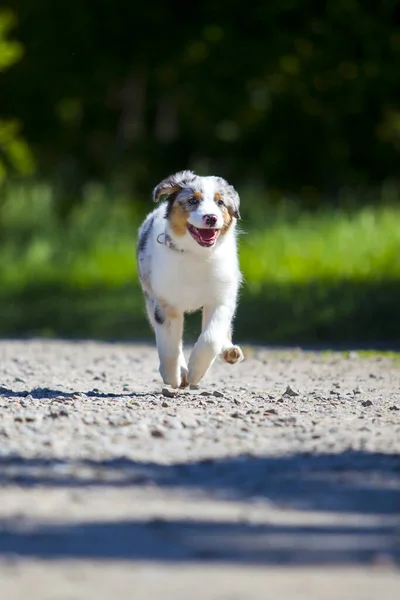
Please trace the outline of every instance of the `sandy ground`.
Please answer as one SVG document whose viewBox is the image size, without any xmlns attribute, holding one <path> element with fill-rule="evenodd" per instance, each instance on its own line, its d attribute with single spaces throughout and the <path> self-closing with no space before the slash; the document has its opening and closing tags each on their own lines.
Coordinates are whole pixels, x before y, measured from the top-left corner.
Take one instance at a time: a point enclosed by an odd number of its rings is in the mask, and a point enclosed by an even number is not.
<svg viewBox="0 0 400 600">
<path fill-rule="evenodd" d="M 390 358 L 305 352 L 246 348 L 246 361 L 234 367 L 218 361 L 199 389 L 172 395 L 162 390 L 154 347 L 150 345 L 31 340 L 0 342 L 0 600 L 33 600 L 184 599 L 239 600 L 276 598 L 313 600 L 336 599 L 370 600 L 400 598 L 400 363 Z"/>
</svg>

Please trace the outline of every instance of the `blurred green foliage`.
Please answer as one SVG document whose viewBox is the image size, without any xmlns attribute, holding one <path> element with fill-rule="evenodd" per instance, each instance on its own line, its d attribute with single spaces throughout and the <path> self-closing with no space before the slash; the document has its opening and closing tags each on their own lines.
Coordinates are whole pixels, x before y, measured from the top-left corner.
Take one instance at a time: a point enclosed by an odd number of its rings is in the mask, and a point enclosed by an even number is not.
<svg viewBox="0 0 400 600">
<path fill-rule="evenodd" d="M 400 335 L 400 306 L 398 299 L 400 289 L 400 230 L 398 226 L 400 215 L 397 191 L 384 187 L 374 203 L 359 210 L 327 209 L 311 212 L 300 211 L 287 200 L 283 199 L 278 210 L 265 211 L 257 218 L 248 214 L 242 225 L 244 231 L 240 238 L 241 264 L 245 279 L 236 322 L 236 334 L 239 339 L 264 343 L 361 342 L 397 340 Z M 152 332 L 146 321 L 142 297 L 136 277 L 135 232 L 144 212 L 125 197 L 110 193 L 105 187 L 93 184 L 85 186 L 83 202 L 75 205 L 66 220 L 57 213 L 57 192 L 50 186 L 7 185 L 0 208 L 1 235 L 0 250 L 0 315 L 0 335 L 56 335 L 113 339 L 128 339 L 150 337 Z M 187 336 L 192 339 L 200 324 L 196 317 L 188 321 Z M 242 196 L 243 204 L 251 214 L 250 198 L 245 191 Z"/>
<path fill-rule="evenodd" d="M 157 180 L 170 172 L 187 167 L 216 172 L 231 178 L 236 185 L 249 182 L 296 193 L 308 207 L 322 200 L 333 202 L 342 186 L 366 186 L 389 179 L 398 179 L 400 139 L 399 76 L 400 44 L 398 4 L 395 0 L 329 0 L 320 3 L 310 0 L 283 0 L 276 2 L 211 1 L 193 2 L 183 10 L 181 2 L 156 0 L 143 3 L 124 0 L 77 2 L 66 0 L 10 0 L 19 20 L 18 35 L 25 48 L 24 58 L 4 75 L 4 91 L 0 99 L 0 114 L 11 112 L 25 124 L 28 139 L 35 149 L 42 174 L 56 174 L 66 190 L 67 204 L 79 196 L 80 185 L 89 177 L 125 183 L 137 191 L 147 192 Z"/>
<path fill-rule="evenodd" d="M 27 143 L 20 135 L 20 124 L 18 120 L 12 119 L 4 120 L 0 118 L 0 182 L 5 179 L 7 172 L 7 167 L 11 167 L 20 174 L 28 175 L 33 173 L 34 169 L 34 162 L 29 148 Z M 8 10 L 0 10 L 0 73 L 21 59 L 23 55 L 23 47 L 19 42 L 10 40 L 8 38 L 9 31 L 15 26 L 16 22 L 14 13 Z"/>
</svg>

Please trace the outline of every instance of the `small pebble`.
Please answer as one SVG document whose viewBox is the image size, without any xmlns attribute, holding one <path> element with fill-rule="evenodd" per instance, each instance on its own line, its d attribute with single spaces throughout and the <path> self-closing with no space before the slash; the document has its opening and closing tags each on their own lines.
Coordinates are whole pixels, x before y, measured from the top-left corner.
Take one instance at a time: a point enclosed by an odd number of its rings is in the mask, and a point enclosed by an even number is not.
<svg viewBox="0 0 400 600">
<path fill-rule="evenodd" d="M 175 391 L 170 390 L 167 388 L 162 388 L 162 395 L 169 398 L 174 398 L 177 396 L 177 392 Z"/>
<path fill-rule="evenodd" d="M 37 414 L 34 412 L 29 412 L 25 414 L 25 421 L 28 422 L 32 422 L 36 421 L 37 417 Z"/>
<path fill-rule="evenodd" d="M 180 422 L 183 428 L 188 429 L 193 429 L 197 428 L 198 424 L 196 420 L 194 419 L 186 418 Z"/>
<path fill-rule="evenodd" d="M 59 409 L 55 408 L 52 408 L 49 413 L 49 416 L 54 419 L 61 417 L 69 417 L 69 412 L 68 410 L 63 408 Z"/>
<path fill-rule="evenodd" d="M 153 429 L 151 432 L 151 436 L 157 438 L 163 438 L 164 436 L 164 432 L 160 429 Z"/>
<path fill-rule="evenodd" d="M 286 389 L 286 390 L 283 395 L 285 396 L 295 397 L 300 395 L 300 393 L 292 388 L 289 384 Z"/>
</svg>

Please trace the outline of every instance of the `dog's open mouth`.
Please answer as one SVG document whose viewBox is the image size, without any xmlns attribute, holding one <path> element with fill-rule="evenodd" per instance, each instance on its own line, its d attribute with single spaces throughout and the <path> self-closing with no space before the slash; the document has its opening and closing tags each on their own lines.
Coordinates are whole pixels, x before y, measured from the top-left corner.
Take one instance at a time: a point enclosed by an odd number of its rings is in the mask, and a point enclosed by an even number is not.
<svg viewBox="0 0 400 600">
<path fill-rule="evenodd" d="M 197 228 L 189 223 L 187 225 L 189 231 L 198 244 L 204 247 L 210 247 L 214 245 L 217 239 L 219 234 L 219 230 L 210 228 Z"/>
</svg>

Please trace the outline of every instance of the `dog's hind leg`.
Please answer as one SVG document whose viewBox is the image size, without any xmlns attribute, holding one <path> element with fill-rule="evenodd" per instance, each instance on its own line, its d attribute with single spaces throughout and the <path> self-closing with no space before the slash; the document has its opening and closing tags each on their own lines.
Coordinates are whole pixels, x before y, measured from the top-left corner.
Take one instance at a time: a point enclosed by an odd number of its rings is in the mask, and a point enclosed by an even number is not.
<svg viewBox="0 0 400 600">
<path fill-rule="evenodd" d="M 175 388 L 187 386 L 187 370 L 182 348 L 182 339 L 184 315 L 175 311 L 167 310 L 162 306 L 155 304 L 154 312 L 155 330 L 157 347 L 160 363 L 159 369 L 163 382 Z"/>
</svg>

